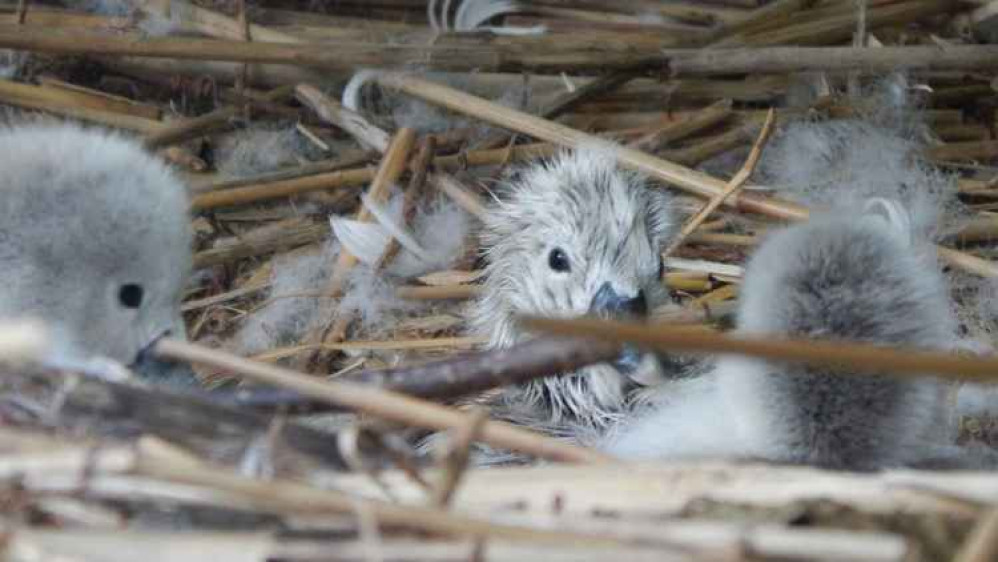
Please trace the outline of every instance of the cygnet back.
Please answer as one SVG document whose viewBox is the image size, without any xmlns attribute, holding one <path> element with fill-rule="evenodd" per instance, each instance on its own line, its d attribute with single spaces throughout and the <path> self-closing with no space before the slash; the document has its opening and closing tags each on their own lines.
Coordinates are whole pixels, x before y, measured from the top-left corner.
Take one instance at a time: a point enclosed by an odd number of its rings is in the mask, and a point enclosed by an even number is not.
<svg viewBox="0 0 998 562">
<path fill-rule="evenodd" d="M 738 333 L 856 341 L 878 344 L 944 349 L 953 347 L 957 325 L 950 308 L 945 283 L 929 252 L 915 247 L 903 210 L 888 202 L 875 200 L 859 215 L 840 214 L 791 227 L 769 236 L 748 263 L 741 293 Z M 862 469 L 905 464 L 941 443 L 945 418 L 943 385 L 933 378 L 901 378 L 872 374 L 840 374 L 823 368 L 777 363 L 738 357 L 721 358 L 717 368 L 719 389 L 737 425 L 739 440 L 770 459 L 832 467 Z"/>
<path fill-rule="evenodd" d="M 707 376 L 662 387 L 656 408 L 612 431 L 601 446 L 609 452 L 626 458 L 662 458 L 733 457 L 861 470 L 919 464 L 947 466 L 983 466 L 993 461 L 993 455 L 981 455 L 949 444 L 943 382 L 931 377 L 900 378 L 879 374 L 833 372 L 828 369 L 731 355 L 720 357 Z M 956 322 L 951 312 L 945 284 L 934 259 L 931 246 L 917 244 L 903 209 L 888 201 L 872 200 L 859 212 L 844 212 L 782 229 L 768 236 L 747 265 L 739 302 L 738 333 L 760 337 L 817 338 L 925 348 L 952 349 L 956 342 Z"/>
</svg>

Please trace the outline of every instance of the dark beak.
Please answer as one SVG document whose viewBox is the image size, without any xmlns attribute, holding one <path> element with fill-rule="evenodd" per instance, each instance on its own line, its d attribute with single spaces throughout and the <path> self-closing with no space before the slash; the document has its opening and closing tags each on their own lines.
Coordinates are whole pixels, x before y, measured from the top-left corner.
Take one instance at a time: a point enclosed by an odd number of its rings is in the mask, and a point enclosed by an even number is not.
<svg viewBox="0 0 998 562">
<path fill-rule="evenodd" d="M 621 296 L 614 290 L 610 283 L 604 283 L 597 292 L 590 305 L 590 312 L 598 316 L 606 318 L 614 318 L 643 317 L 647 316 L 648 310 L 647 302 L 643 291 L 639 291 L 636 296 L 630 297 Z M 627 375 L 634 372 L 638 367 L 641 361 L 642 353 L 632 346 L 625 346 L 620 356 L 611 364 L 622 374 Z"/>
<path fill-rule="evenodd" d="M 139 377 L 150 384 L 164 386 L 178 390 L 194 390 L 200 387 L 199 380 L 194 372 L 188 364 L 168 361 L 156 357 L 152 351 L 157 341 L 163 337 L 168 337 L 170 333 L 166 332 L 141 350 L 131 367 Z"/>
</svg>

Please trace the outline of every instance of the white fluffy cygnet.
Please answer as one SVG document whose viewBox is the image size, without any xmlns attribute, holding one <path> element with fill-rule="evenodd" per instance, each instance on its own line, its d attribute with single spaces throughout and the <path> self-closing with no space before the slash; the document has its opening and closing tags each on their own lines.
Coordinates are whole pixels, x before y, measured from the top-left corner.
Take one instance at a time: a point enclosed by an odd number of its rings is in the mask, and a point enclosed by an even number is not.
<svg viewBox="0 0 998 562">
<path fill-rule="evenodd" d="M 139 143 L 105 131 L 66 124 L 26 124 L 0 130 L 0 167 L 3 171 L 0 204 L 0 317 L 35 317 L 52 325 L 68 338 L 72 347 L 87 355 L 106 357 L 131 366 L 155 339 L 168 333 L 180 338 L 185 335 L 179 306 L 181 294 L 191 268 L 191 258 L 187 195 L 184 186 L 164 164 L 143 150 Z"/>
<path fill-rule="evenodd" d="M 656 409 L 610 436 L 604 448 L 626 458 L 742 457 L 834 468 L 864 470 L 959 459 L 962 453 L 948 442 L 945 384 L 929 376 L 915 378 L 868 374 L 844 374 L 801 364 L 788 364 L 738 356 L 722 356 L 705 378 L 666 386 Z M 906 212 L 893 202 L 871 199 L 860 212 L 845 210 L 770 234 L 749 262 L 741 292 L 737 333 L 755 336 L 832 339 L 923 348 L 952 349 L 956 344 L 956 322 L 949 305 L 947 290 L 930 246 L 914 240 Z"/>
</svg>

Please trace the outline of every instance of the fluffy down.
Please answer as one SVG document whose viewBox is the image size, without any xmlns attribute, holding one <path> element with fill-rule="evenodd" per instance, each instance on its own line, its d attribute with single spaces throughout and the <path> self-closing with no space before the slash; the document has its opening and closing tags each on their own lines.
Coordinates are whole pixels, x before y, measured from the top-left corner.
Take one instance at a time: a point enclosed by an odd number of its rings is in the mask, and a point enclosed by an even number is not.
<svg viewBox="0 0 998 562">
<path fill-rule="evenodd" d="M 522 169 L 511 177 L 503 193 L 484 220 L 482 239 L 487 260 L 483 296 L 475 303 L 471 312 L 471 331 L 488 336 L 490 347 L 506 347 L 529 336 L 513 323 L 516 313 L 569 317 L 585 315 L 597 309 L 601 290 L 626 299 L 640 300 L 649 311 L 667 300 L 667 291 L 660 281 L 661 265 L 660 251 L 673 231 L 669 197 L 663 191 L 647 188 L 640 176 L 617 168 L 611 152 L 585 150 L 562 154 L 544 163 Z M 497 416 L 560 436 L 571 438 L 607 428 L 622 416 L 640 373 L 660 369 L 656 359 L 644 355 L 636 372 L 627 377 L 611 365 L 598 365 L 567 376 L 549 378 L 506 390 L 493 399 L 492 405 Z"/>
<path fill-rule="evenodd" d="M 932 378 L 896 378 L 872 374 L 852 375 L 834 374 L 825 369 L 730 356 L 721 357 L 710 375 L 665 397 L 659 408 L 611 440 L 608 449 L 625 457 L 740 456 L 847 469 L 874 469 L 952 457 L 947 439 L 943 384 Z M 949 306 L 945 284 L 930 252 L 914 246 L 908 218 L 900 206 L 874 199 L 860 216 L 846 212 L 787 228 L 769 236 L 748 264 L 739 309 L 738 334 L 835 339 L 948 350 L 955 345 L 956 323 Z"/>
<path fill-rule="evenodd" d="M 57 325 L 81 349 L 128 364 L 135 362 L 142 350 L 163 333 L 185 334 L 178 307 L 191 264 L 187 195 L 183 186 L 166 166 L 146 153 L 137 143 L 107 132 L 70 125 L 24 125 L 0 131 L 0 166 L 5 171 L 0 202 L 0 317 L 32 316 Z"/>
</svg>

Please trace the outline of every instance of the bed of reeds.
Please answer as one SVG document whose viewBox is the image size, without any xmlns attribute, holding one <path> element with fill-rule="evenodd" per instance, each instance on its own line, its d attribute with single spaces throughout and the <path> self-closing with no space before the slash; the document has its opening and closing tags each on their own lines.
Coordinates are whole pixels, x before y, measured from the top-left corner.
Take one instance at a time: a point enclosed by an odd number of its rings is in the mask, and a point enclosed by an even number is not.
<svg viewBox="0 0 998 562">
<path fill-rule="evenodd" d="M 996 359 L 855 346 L 726 338 L 746 256 L 768 227 L 806 218 L 809 209 L 754 179 L 760 155 L 785 122 L 803 118 L 824 122 L 864 116 L 866 86 L 892 71 L 906 71 L 930 139 L 915 158 L 954 174 L 963 213 L 939 241 L 939 256 L 950 274 L 977 287 L 997 277 L 998 144 L 995 135 L 998 3 L 985 0 L 763 0 L 659 1 L 528 0 L 506 3 L 405 0 L 22 0 L 0 5 L 0 99 L 11 121 L 52 116 L 123 130 L 172 163 L 191 188 L 195 272 L 183 305 L 190 343 L 164 339 L 155 350 L 162 357 L 190 363 L 207 386 L 223 389 L 224 400 L 74 372 L 39 371 L 15 360 L 45 337 L 15 325 L 0 328 L 0 357 L 10 360 L 0 379 L 0 547 L 5 559 L 25 562 L 145 560 L 233 561 L 814 560 L 889 562 L 998 560 L 998 477 L 988 473 L 905 471 L 857 474 L 734 462 L 626 465 L 589 450 L 488 420 L 487 411 L 452 406 L 455 399 L 611 358 L 625 340 L 669 351 L 730 352 L 939 376 L 988 382 L 998 378 Z M 512 167 L 572 146 L 613 146 L 619 161 L 674 192 L 684 213 L 680 239 L 667 249 L 666 279 L 677 305 L 654 312 L 658 327 L 531 319 L 535 328 L 568 335 L 598 334 L 600 341 L 545 338 L 503 351 L 479 352 L 483 339 L 465 333 L 464 306 L 479 293 L 482 262 L 475 230 L 496 182 Z M 469 469 L 468 444 L 478 440 L 536 456 L 536 467 Z M 413 241 L 379 231 L 388 242 L 364 253 L 363 237 L 330 250 L 344 232 L 369 233 L 391 201 Z M 413 429 L 449 431 L 450 439 L 431 459 L 417 456 L 404 436 Z M 444 230 L 451 244 L 430 269 L 400 266 L 407 254 L 439 251 L 425 243 Z M 963 440 L 991 445 L 993 420 L 965 419 Z M 966 330 L 986 340 L 991 334 L 987 322 L 968 312 Z M 804 105 L 789 101 L 803 79 L 813 94 Z"/>
</svg>

